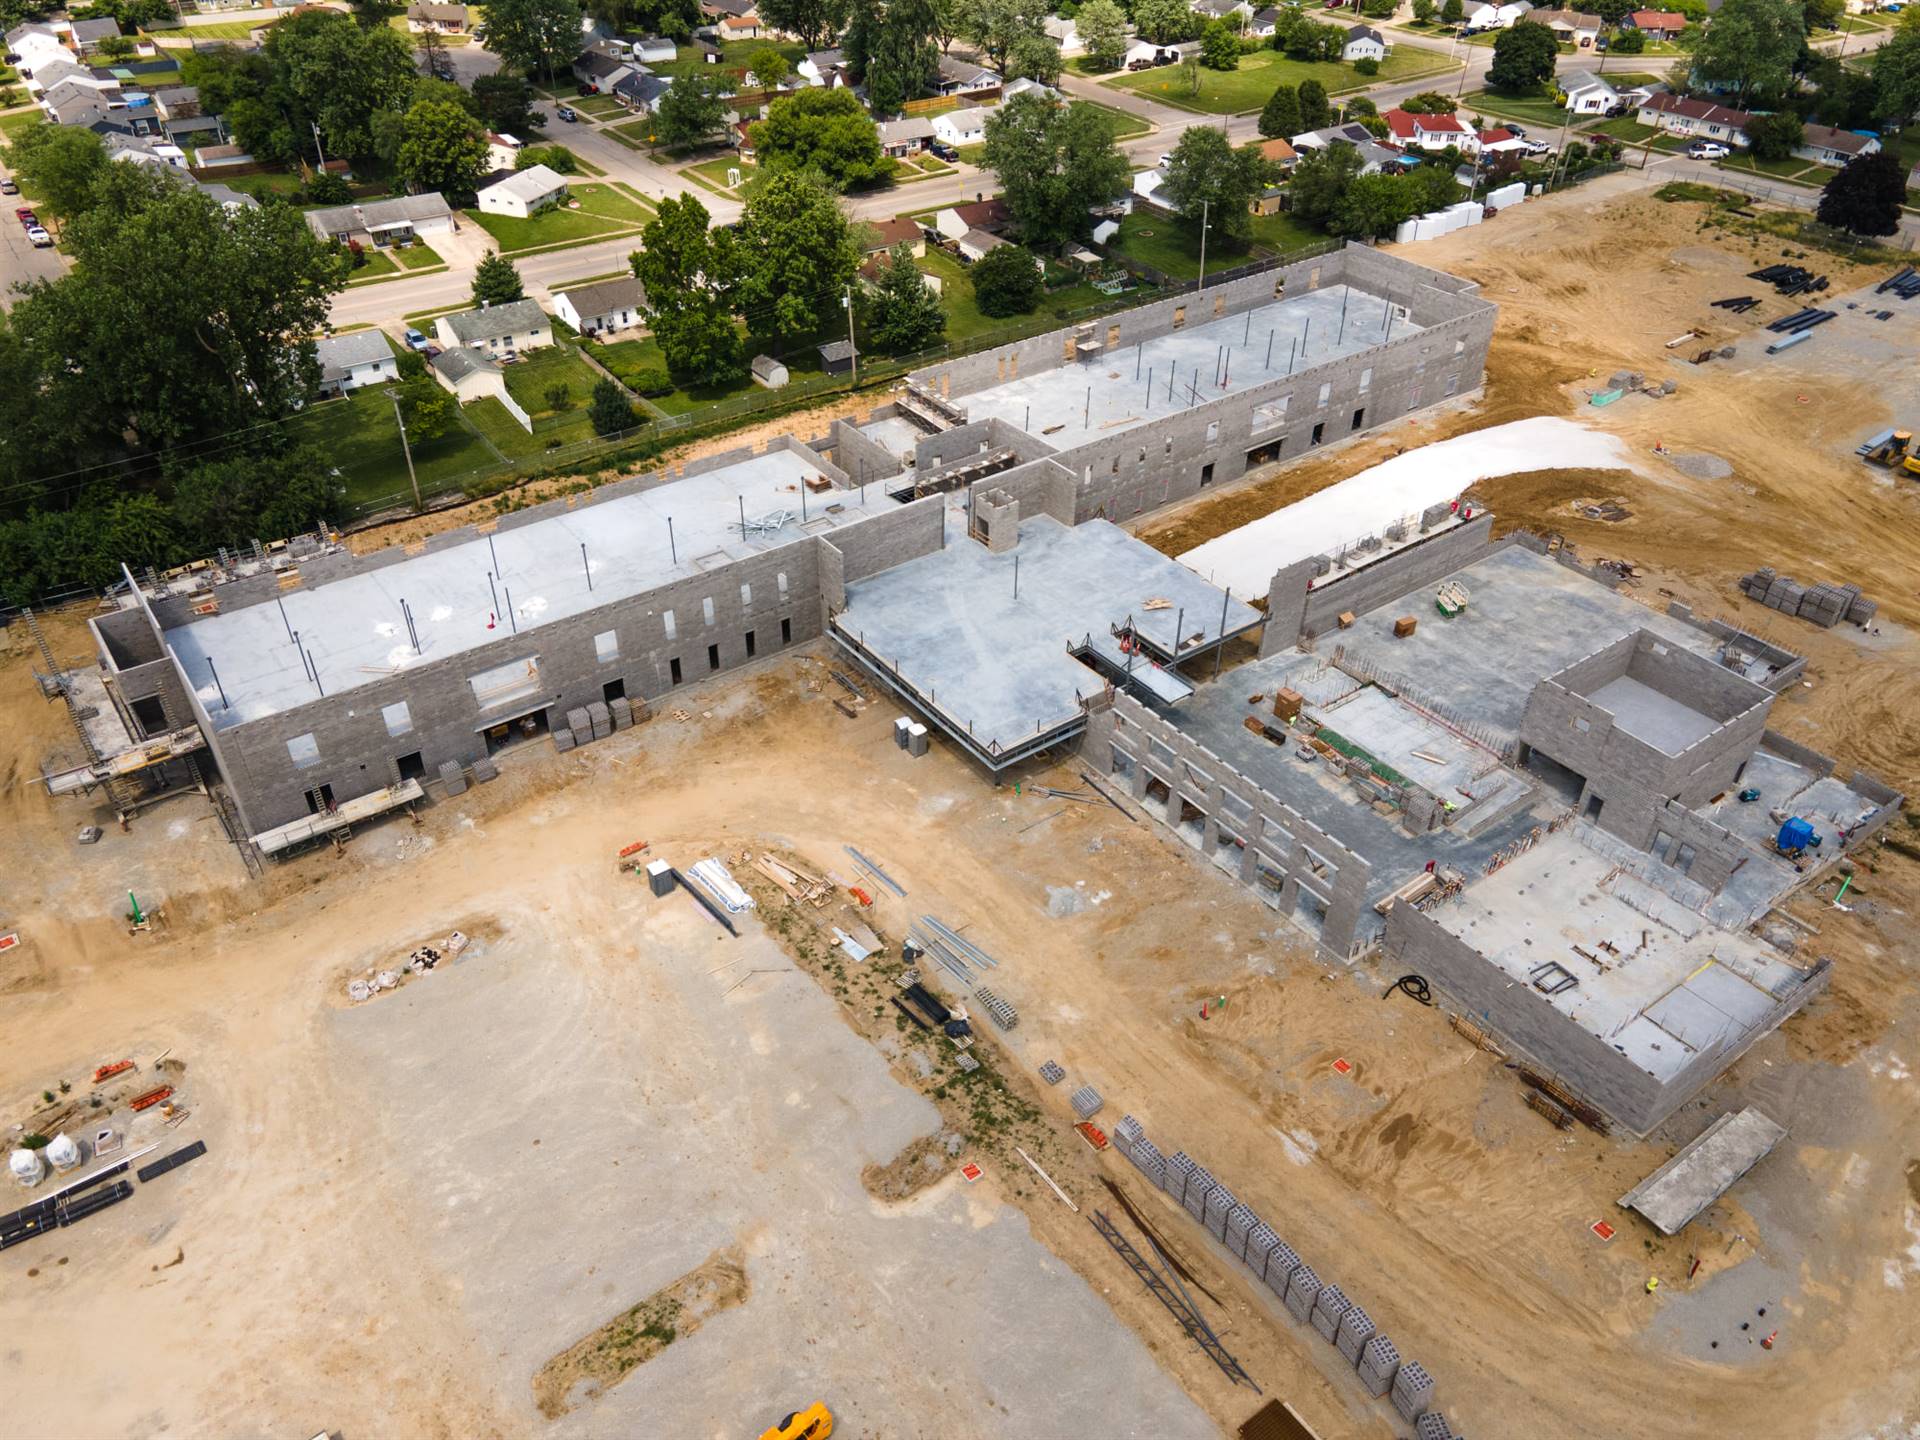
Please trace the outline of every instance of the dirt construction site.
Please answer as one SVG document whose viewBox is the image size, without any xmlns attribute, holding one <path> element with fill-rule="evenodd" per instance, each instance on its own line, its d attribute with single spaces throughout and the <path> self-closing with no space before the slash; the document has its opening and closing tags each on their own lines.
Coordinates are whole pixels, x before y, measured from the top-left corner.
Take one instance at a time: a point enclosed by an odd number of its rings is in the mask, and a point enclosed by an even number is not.
<svg viewBox="0 0 1920 1440">
<path fill-rule="evenodd" d="M 1912 916 L 1920 901 L 1920 832 L 1903 815 L 1856 855 L 1849 888 L 1806 887 L 1784 907 L 1832 984 L 1644 1140 L 1549 1124 L 1506 1062 L 1400 991 L 1390 959 L 1329 967 L 1298 930 L 1132 805 L 1089 791 L 1079 756 L 1057 752 L 995 786 L 950 745 L 916 758 L 892 740 L 898 704 L 837 682 L 848 662 L 826 641 L 678 691 L 645 722 L 578 753 L 516 749 L 495 782 L 249 874 L 204 796 L 179 794 L 119 827 L 103 803 L 46 796 L 37 775 L 77 755 L 69 717 L 33 683 L 39 656 L 13 626 L 0 672 L 8 865 L 0 889 L 0 985 L 10 1012 L 0 1094 L 12 1132 L 116 1124 L 149 1161 L 198 1140 L 206 1153 L 75 1225 L 0 1251 L 9 1428 L 14 1434 L 749 1437 L 818 1399 L 844 1436 L 1230 1435 L 1272 1399 L 1326 1440 L 1414 1430 L 1120 1154 L 1077 1133 L 1069 1093 L 1093 1085 L 1103 1132 L 1128 1114 L 1204 1163 L 1429 1371 L 1453 1432 L 1474 1437 L 1886 1437 L 1920 1434 L 1920 1013 Z M 1782 259 L 1782 244 L 1708 224 L 1708 209 L 1598 182 L 1404 252 L 1474 282 L 1501 308 L 1484 393 L 1153 515 L 1132 528 L 1174 556 L 1407 449 L 1522 417 L 1562 415 L 1619 437 L 1626 467 L 1524 471 L 1473 487 L 1496 516 L 1622 565 L 1628 595 L 1720 617 L 1809 657 L 1771 728 L 1913 794 L 1920 779 L 1920 478 L 1863 464 L 1857 445 L 1920 419 L 1920 305 L 1882 322 L 1843 307 L 1897 266 L 1812 256 L 1842 314 L 1810 343 L 1766 357 L 1764 324 L 1801 306 L 1746 276 Z M 1720 1114 L 1759 1105 L 1790 1137 L 1679 1234 L 1665 1235 L 1617 1202 Z M 930 914 L 994 958 L 991 986 L 1020 1016 L 959 1051 L 899 1005 L 902 940 Z M 1852 581 L 1879 604 L 1873 625 L 1820 629 L 1749 600 L 1738 579 L 1766 565 L 1810 583 Z M 685 890 L 655 896 L 642 866 L 721 857 L 755 904 L 722 925 Z M 84 655 L 86 609 L 40 617 L 54 652 Z M 1150 1288 L 1102 1233 L 1100 1216 L 1168 1277 Z M 1622 370 L 1678 388 L 1590 404 Z M 1203 1317 L 1211 1345 L 1195 1343 L 1162 1291 Z M 1767 300 L 1742 316 L 1708 303 L 1747 292 Z"/>
</svg>

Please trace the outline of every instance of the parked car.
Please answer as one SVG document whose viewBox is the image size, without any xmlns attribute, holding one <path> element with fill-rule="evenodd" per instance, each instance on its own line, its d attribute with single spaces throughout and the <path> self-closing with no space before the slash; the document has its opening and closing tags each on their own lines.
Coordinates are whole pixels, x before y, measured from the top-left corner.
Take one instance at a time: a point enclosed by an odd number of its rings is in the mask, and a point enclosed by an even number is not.
<svg viewBox="0 0 1920 1440">
<path fill-rule="evenodd" d="M 428 347 L 427 337 L 417 329 L 409 327 L 404 331 L 404 341 L 408 348 L 417 352 L 425 351 Z"/>
<path fill-rule="evenodd" d="M 1726 158 L 1731 152 L 1728 146 L 1713 141 L 1699 140 L 1690 145 L 1686 152 L 1689 158 L 1711 160 Z"/>
<path fill-rule="evenodd" d="M 16 217 L 24 227 L 29 227 L 38 222 L 34 210 L 22 207 L 16 209 Z"/>
<path fill-rule="evenodd" d="M 54 243 L 52 237 L 45 229 L 36 225 L 27 231 L 27 237 L 32 245 L 36 248 L 50 248 Z"/>
<path fill-rule="evenodd" d="M 442 348 L 434 344 L 430 343 L 425 346 L 425 355 L 430 360 L 439 356 L 442 352 Z"/>
<path fill-rule="evenodd" d="M 562 122 L 573 123 L 577 121 L 579 115 L 570 107 L 565 105 L 557 106 L 556 115 Z"/>
<path fill-rule="evenodd" d="M 929 151 L 937 157 L 946 161 L 958 161 L 959 155 L 957 148 L 943 141 L 934 141 L 929 144 Z"/>
<path fill-rule="evenodd" d="M 0 177 L 0 194 L 15 195 L 19 194 L 17 183 L 10 177 Z"/>
</svg>

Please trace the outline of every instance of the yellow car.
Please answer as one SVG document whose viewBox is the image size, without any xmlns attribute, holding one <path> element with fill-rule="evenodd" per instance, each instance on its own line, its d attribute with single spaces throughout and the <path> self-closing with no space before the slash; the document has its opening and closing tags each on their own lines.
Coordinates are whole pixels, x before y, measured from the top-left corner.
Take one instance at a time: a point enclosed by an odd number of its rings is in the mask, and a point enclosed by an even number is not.
<svg viewBox="0 0 1920 1440">
<path fill-rule="evenodd" d="M 826 1440 L 833 1434 L 833 1416 L 824 1403 L 817 1402 L 804 1410 L 791 1413 L 776 1425 L 763 1432 L 759 1440 Z"/>
</svg>

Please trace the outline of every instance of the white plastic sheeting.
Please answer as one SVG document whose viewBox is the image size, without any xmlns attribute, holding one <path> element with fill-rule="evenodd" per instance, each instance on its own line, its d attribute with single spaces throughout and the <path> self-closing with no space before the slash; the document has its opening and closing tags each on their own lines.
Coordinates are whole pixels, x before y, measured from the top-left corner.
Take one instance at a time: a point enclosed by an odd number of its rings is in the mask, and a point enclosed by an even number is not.
<svg viewBox="0 0 1920 1440">
<path fill-rule="evenodd" d="M 55 1169 L 62 1172 L 71 1170 L 79 1165 L 83 1158 L 80 1146 L 68 1135 L 63 1132 L 55 1136 L 46 1148 L 46 1156 Z"/>
<path fill-rule="evenodd" d="M 690 867 L 690 874 L 701 882 L 730 912 L 738 913 L 754 908 L 754 902 L 751 896 L 735 882 L 724 864 L 716 858 L 707 858 Z"/>
<path fill-rule="evenodd" d="M 9 1169 L 16 1183 L 26 1186 L 36 1185 L 45 1177 L 45 1167 L 41 1152 L 35 1149 L 17 1148 L 10 1153 Z"/>
</svg>

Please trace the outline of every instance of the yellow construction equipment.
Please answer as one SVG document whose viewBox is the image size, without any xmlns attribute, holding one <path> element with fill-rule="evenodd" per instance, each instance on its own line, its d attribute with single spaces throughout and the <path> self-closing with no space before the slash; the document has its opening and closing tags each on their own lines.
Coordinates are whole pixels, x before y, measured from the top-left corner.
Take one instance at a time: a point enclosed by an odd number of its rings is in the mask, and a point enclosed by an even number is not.
<svg viewBox="0 0 1920 1440">
<path fill-rule="evenodd" d="M 1915 465 L 1912 450 L 1912 431 L 1896 430 L 1886 438 L 1866 451 L 1863 456 L 1868 462 L 1889 467 L 1920 471 L 1920 466 Z"/>
<path fill-rule="evenodd" d="M 833 1416 L 824 1403 L 816 1402 L 805 1409 L 788 1415 L 776 1425 L 764 1431 L 760 1440 L 826 1440 L 833 1432 Z"/>
</svg>

